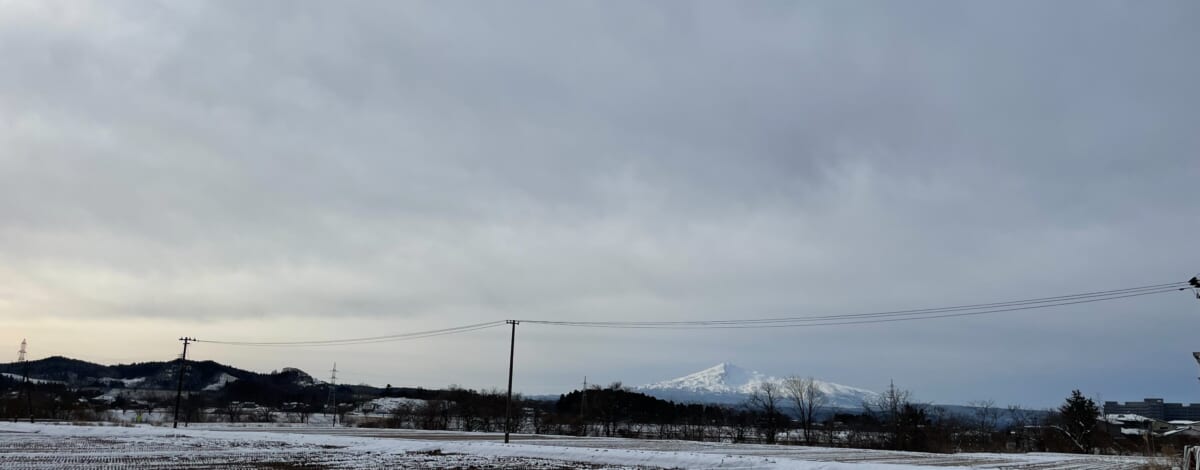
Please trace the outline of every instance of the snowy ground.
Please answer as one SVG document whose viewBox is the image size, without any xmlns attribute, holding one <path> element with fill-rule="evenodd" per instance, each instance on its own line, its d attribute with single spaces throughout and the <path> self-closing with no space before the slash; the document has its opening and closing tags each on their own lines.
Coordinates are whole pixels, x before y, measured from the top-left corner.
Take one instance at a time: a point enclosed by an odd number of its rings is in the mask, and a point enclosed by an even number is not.
<svg viewBox="0 0 1200 470">
<path fill-rule="evenodd" d="M 15 423 L 0 423 L 0 469 L 154 468 L 225 468 L 248 469 L 332 468 L 341 469 L 374 468 L 522 468 L 545 469 L 588 468 L 699 468 L 873 470 L 928 468 L 1061 469 L 1135 469 L 1148 462 L 1143 458 L 1084 456 L 1053 454 L 965 454 L 949 455 L 836 449 L 614 439 L 528 438 L 508 445 L 493 441 L 497 435 L 368 429 L 213 427 L 174 430 L 168 427 L 85 426 Z"/>
<path fill-rule="evenodd" d="M 570 459 L 572 452 L 524 456 L 505 451 L 504 446 L 494 444 L 466 453 L 440 443 L 334 436 L 189 430 L 176 430 L 166 427 L 85 426 L 17 423 L 0 423 L 0 468 L 7 470 L 125 468 L 152 469 L 366 469 L 389 468 L 446 469 L 513 469 L 646 468 L 634 465 L 594 464 Z"/>
</svg>

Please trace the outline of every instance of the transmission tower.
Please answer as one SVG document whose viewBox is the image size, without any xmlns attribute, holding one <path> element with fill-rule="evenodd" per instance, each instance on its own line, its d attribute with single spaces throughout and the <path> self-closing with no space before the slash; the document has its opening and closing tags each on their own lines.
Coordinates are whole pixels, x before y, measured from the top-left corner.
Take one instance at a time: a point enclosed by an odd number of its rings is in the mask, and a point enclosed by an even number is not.
<svg viewBox="0 0 1200 470">
<path fill-rule="evenodd" d="M 23 339 L 19 350 L 18 363 L 22 366 L 23 382 L 23 393 L 25 394 L 27 411 L 30 423 L 34 422 L 32 402 L 31 385 L 29 378 L 29 366 L 26 359 L 27 349 L 27 343 L 26 339 Z"/>
<path fill-rule="evenodd" d="M 333 427 L 336 427 L 337 423 L 337 414 L 336 391 L 336 382 L 337 378 L 336 373 L 337 371 L 335 362 L 331 371 L 330 386 L 327 406 L 327 410 L 332 411 L 333 423 Z"/>
</svg>

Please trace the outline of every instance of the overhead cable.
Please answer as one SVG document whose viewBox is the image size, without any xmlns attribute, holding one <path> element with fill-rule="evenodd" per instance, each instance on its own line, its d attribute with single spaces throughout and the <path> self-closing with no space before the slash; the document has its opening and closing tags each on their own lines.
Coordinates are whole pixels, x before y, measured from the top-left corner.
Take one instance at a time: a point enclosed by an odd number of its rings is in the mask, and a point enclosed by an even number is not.
<svg viewBox="0 0 1200 470">
<path fill-rule="evenodd" d="M 1096 302 L 1178 291 L 1186 288 L 1180 282 L 1148 286 L 1024 300 L 932 308 L 835 315 L 802 316 L 750 319 L 661 321 L 580 321 L 520 320 L 533 324 L 580 327 L 649 329 L 762 328 L 781 327 L 846 325 L 957 317 L 1037 309 Z"/>
<path fill-rule="evenodd" d="M 198 339 L 194 342 L 203 343 L 242 346 L 287 347 L 334 346 L 365 344 L 411 340 L 470 332 L 504 325 L 504 321 L 493 321 L 455 327 L 371 337 L 337 339 L 329 340 L 285 341 L 223 341 Z"/>
<path fill-rule="evenodd" d="M 736 329 L 851 325 L 948 318 L 1021 311 L 1107 301 L 1171 292 L 1187 289 L 1189 283 L 1185 281 L 1039 298 L 941 307 L 859 313 L 778 317 L 768 318 L 660 321 L 622 321 L 518 320 L 523 323 L 569 327 L 628 329 Z M 505 320 L 486 322 L 432 330 L 367 337 L 322 340 L 276 341 L 195 340 L 194 342 L 236 346 L 291 347 L 341 346 L 403 341 L 464 333 L 502 326 Z"/>
</svg>

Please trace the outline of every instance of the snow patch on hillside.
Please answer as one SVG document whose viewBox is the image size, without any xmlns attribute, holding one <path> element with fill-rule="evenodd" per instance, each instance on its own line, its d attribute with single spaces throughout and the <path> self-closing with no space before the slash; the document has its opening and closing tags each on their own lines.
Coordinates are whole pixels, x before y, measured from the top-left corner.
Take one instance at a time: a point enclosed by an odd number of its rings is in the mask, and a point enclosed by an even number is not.
<svg viewBox="0 0 1200 470">
<path fill-rule="evenodd" d="M 219 390 L 224 387 L 228 384 L 238 380 L 238 378 L 226 373 L 222 372 L 218 377 L 215 382 L 209 385 L 205 386 L 202 390 L 207 391 L 215 391 Z"/>
<path fill-rule="evenodd" d="M 35 384 L 60 384 L 65 382 L 50 380 L 32 378 L 28 378 L 29 382 Z M 19 374 L 7 373 L 0 373 L 2 375 L 8 378 L 16 380 L 21 381 L 25 380 L 23 376 Z"/>
<path fill-rule="evenodd" d="M 426 404 L 425 400 L 411 398 L 395 397 L 384 397 L 371 400 L 363 405 L 360 409 L 363 413 L 374 414 L 389 414 L 396 410 L 406 406 L 411 409 L 415 409 Z"/>
<path fill-rule="evenodd" d="M 98 378 L 97 381 L 110 386 L 114 383 L 118 382 L 121 383 L 124 388 L 134 388 L 143 383 L 148 379 L 145 377 L 141 377 L 125 379 L 109 377 Z"/>
</svg>

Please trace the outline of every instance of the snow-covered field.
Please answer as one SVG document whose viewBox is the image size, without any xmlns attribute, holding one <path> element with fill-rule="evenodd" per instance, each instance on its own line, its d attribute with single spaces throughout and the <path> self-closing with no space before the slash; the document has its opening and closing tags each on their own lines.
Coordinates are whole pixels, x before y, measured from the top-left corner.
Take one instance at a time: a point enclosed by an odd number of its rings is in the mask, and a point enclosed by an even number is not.
<svg viewBox="0 0 1200 470">
<path fill-rule="evenodd" d="M 293 469 L 460 468 L 519 469 L 630 468 L 644 468 L 632 465 L 594 464 L 570 459 L 574 452 L 558 455 L 547 450 L 526 456 L 507 451 L 503 445 L 492 444 L 468 449 L 474 452 L 464 452 L 452 443 L 336 436 L 216 431 L 162 427 L 85 426 L 17 423 L 0 423 L 0 468 L 7 470 L 58 469 L 67 470 L 105 468 L 170 469 Z"/>
<path fill-rule="evenodd" d="M 522 468 L 547 469 L 586 468 L 699 468 L 873 470 L 928 468 L 1061 469 L 1136 469 L 1148 461 L 1138 457 L 1113 457 L 1052 454 L 962 454 L 952 455 L 778 446 L 714 444 L 693 442 L 584 438 L 526 438 L 507 445 L 490 439 L 499 439 L 498 435 L 463 433 L 344 428 L 278 427 L 216 427 L 177 429 L 148 426 L 78 426 L 63 424 L 0 423 L 0 469 L 161 468 L 228 468 L 251 469 L 326 468 L 347 469 L 370 468 Z"/>
</svg>

